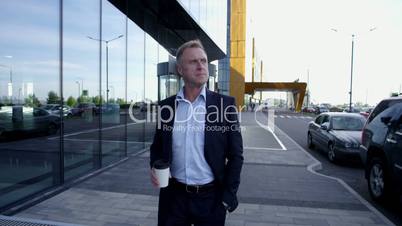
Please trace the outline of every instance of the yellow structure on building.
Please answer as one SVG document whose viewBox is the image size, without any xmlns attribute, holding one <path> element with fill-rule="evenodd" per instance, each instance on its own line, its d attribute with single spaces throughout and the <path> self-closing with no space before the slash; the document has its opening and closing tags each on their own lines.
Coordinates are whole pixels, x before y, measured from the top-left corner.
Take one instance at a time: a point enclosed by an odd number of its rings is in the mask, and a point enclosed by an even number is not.
<svg viewBox="0 0 402 226">
<path fill-rule="evenodd" d="M 229 94 L 236 98 L 236 102 L 239 107 L 244 106 L 244 95 L 247 94 L 253 95 L 257 91 L 283 91 L 292 92 L 295 105 L 295 109 L 297 112 L 301 111 L 302 106 L 306 90 L 307 83 L 291 82 L 281 82 L 277 83 L 261 82 L 245 82 L 246 46 L 246 0 L 231 0 L 230 31 L 230 77 Z M 255 66 L 254 60 L 255 62 L 254 55 L 252 61 L 254 69 Z M 253 49 L 254 47 L 254 40 L 253 42 Z"/>
<path fill-rule="evenodd" d="M 246 0 L 231 0 L 231 15 L 230 22 L 231 26 L 230 31 L 230 77 L 229 94 L 236 98 L 236 102 L 238 106 L 243 106 L 244 104 L 245 77 L 245 65 L 246 53 L 245 49 L 246 43 Z"/>
</svg>

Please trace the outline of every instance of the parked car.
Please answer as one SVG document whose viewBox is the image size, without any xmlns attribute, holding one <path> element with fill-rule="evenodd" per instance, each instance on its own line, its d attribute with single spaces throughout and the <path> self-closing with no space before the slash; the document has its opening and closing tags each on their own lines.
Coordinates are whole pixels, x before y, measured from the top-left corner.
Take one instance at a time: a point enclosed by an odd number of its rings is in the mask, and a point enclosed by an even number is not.
<svg viewBox="0 0 402 226">
<path fill-rule="evenodd" d="M 55 134 L 59 130 L 61 123 L 60 117 L 58 115 L 52 114 L 45 110 L 41 108 L 35 108 L 18 106 L 14 106 L 6 111 L 1 112 L 0 117 L 0 121 L 1 129 L 0 127 L 1 135 L 5 135 L 18 133 L 33 134 L 40 133 L 44 132 L 48 134 Z"/>
<path fill-rule="evenodd" d="M 343 110 L 343 109 L 339 107 L 334 106 L 328 109 L 330 110 L 328 111 L 333 112 L 342 112 Z"/>
<path fill-rule="evenodd" d="M 317 115 L 322 113 L 329 112 L 329 109 L 323 106 L 318 106 L 320 107 L 315 107 L 315 114 L 317 114 Z"/>
<path fill-rule="evenodd" d="M 368 108 L 360 112 L 360 114 L 367 118 L 368 118 L 369 115 L 373 109 L 374 108 Z"/>
<path fill-rule="evenodd" d="M 115 103 L 107 103 L 109 104 L 105 104 L 100 107 L 96 107 L 95 110 L 95 114 L 99 114 L 101 111 L 103 115 L 104 114 L 119 114 L 120 110 L 120 105 Z"/>
<path fill-rule="evenodd" d="M 308 148 L 313 148 L 317 145 L 321 150 L 326 151 L 329 161 L 334 162 L 341 159 L 348 159 L 353 158 L 359 160 L 359 151 L 361 131 L 365 123 L 365 118 L 358 114 L 353 114 L 333 112 L 330 112 L 321 114 L 313 121 L 309 123 L 307 135 Z"/>
<path fill-rule="evenodd" d="M 60 104 L 47 104 L 42 107 L 43 109 L 48 111 L 49 113 L 59 115 L 62 108 L 64 118 L 65 117 L 71 117 L 72 115 L 72 111 L 70 107 L 66 105 L 62 107 Z"/>
<path fill-rule="evenodd" d="M 84 113 L 87 112 L 91 114 L 95 114 L 96 109 L 96 105 L 93 103 L 79 103 L 76 107 L 72 109 L 72 115 L 76 116 L 80 116 Z"/>
<path fill-rule="evenodd" d="M 315 112 L 315 108 L 311 107 L 304 107 L 302 110 L 302 112 L 310 113 L 314 113 Z"/>
<path fill-rule="evenodd" d="M 263 110 L 268 110 L 269 106 L 268 102 L 263 102 L 262 107 Z"/>
<path fill-rule="evenodd" d="M 361 111 L 361 109 L 359 108 L 352 107 L 350 110 L 348 106 L 347 108 L 344 109 L 343 112 L 352 113 L 360 113 Z"/>
<path fill-rule="evenodd" d="M 150 102 L 146 102 L 142 101 L 144 102 L 139 102 L 139 107 L 141 112 L 153 111 L 154 109 L 155 106 L 156 108 L 157 104 L 157 103 Z"/>
<path fill-rule="evenodd" d="M 369 193 L 375 201 L 397 200 L 402 193 L 402 97 L 393 97 L 382 101 L 377 105 L 370 115 L 364 128 L 362 134 L 362 143 L 360 147 L 360 152 L 362 160 L 365 164 L 365 177 L 367 181 Z"/>
</svg>

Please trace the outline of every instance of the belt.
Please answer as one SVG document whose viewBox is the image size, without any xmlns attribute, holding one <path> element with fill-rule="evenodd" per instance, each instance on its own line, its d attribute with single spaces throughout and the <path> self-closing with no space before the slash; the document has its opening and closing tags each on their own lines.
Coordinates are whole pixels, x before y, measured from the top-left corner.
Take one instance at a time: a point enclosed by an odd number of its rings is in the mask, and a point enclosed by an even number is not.
<svg viewBox="0 0 402 226">
<path fill-rule="evenodd" d="M 216 184 L 213 182 L 207 184 L 201 185 L 189 185 L 182 183 L 178 181 L 174 178 L 172 178 L 171 177 L 170 182 L 171 187 L 177 190 L 186 192 L 187 193 L 197 194 L 202 193 L 214 191 L 216 187 Z"/>
</svg>

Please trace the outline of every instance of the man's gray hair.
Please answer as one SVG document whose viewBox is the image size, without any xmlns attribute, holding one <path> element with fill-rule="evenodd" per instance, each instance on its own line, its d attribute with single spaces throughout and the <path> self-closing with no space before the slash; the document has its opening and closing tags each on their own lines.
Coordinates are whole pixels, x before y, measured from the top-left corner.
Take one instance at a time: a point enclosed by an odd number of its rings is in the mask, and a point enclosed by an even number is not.
<svg viewBox="0 0 402 226">
<path fill-rule="evenodd" d="M 181 45 L 178 49 L 176 53 L 176 62 L 179 63 L 180 63 L 181 58 L 185 49 L 192 48 L 199 48 L 203 50 L 206 55 L 206 52 L 200 40 L 198 39 L 195 40 L 192 40 L 185 43 Z"/>
</svg>

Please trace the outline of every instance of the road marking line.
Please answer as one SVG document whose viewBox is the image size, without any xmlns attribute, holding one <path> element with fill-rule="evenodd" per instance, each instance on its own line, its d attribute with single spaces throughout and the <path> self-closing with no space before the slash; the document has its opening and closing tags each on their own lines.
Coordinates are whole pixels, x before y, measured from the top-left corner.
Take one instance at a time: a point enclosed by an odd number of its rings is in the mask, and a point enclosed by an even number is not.
<svg viewBox="0 0 402 226">
<path fill-rule="evenodd" d="M 257 147 L 243 147 L 243 149 L 254 150 L 270 150 L 279 151 L 283 151 L 283 149 L 275 148 L 271 148 Z"/>
<path fill-rule="evenodd" d="M 287 149 L 283 144 L 281 141 L 272 130 L 271 128 L 267 127 L 268 129 L 272 134 L 277 141 L 279 143 L 283 150 L 287 150 Z"/>
<path fill-rule="evenodd" d="M 268 118 L 268 125 L 265 125 L 259 122 L 256 117 L 256 114 L 254 114 L 254 119 L 257 124 L 262 128 L 270 132 L 277 141 L 282 148 L 282 150 L 287 150 L 286 148 L 280 140 L 276 135 L 273 130 L 275 128 L 270 128 L 270 120 L 271 120 L 275 119 L 272 116 L 274 114 L 271 114 L 271 118 L 272 119 Z M 260 113 L 264 115 L 268 113 Z M 266 116 L 269 117 L 269 115 Z"/>
</svg>

